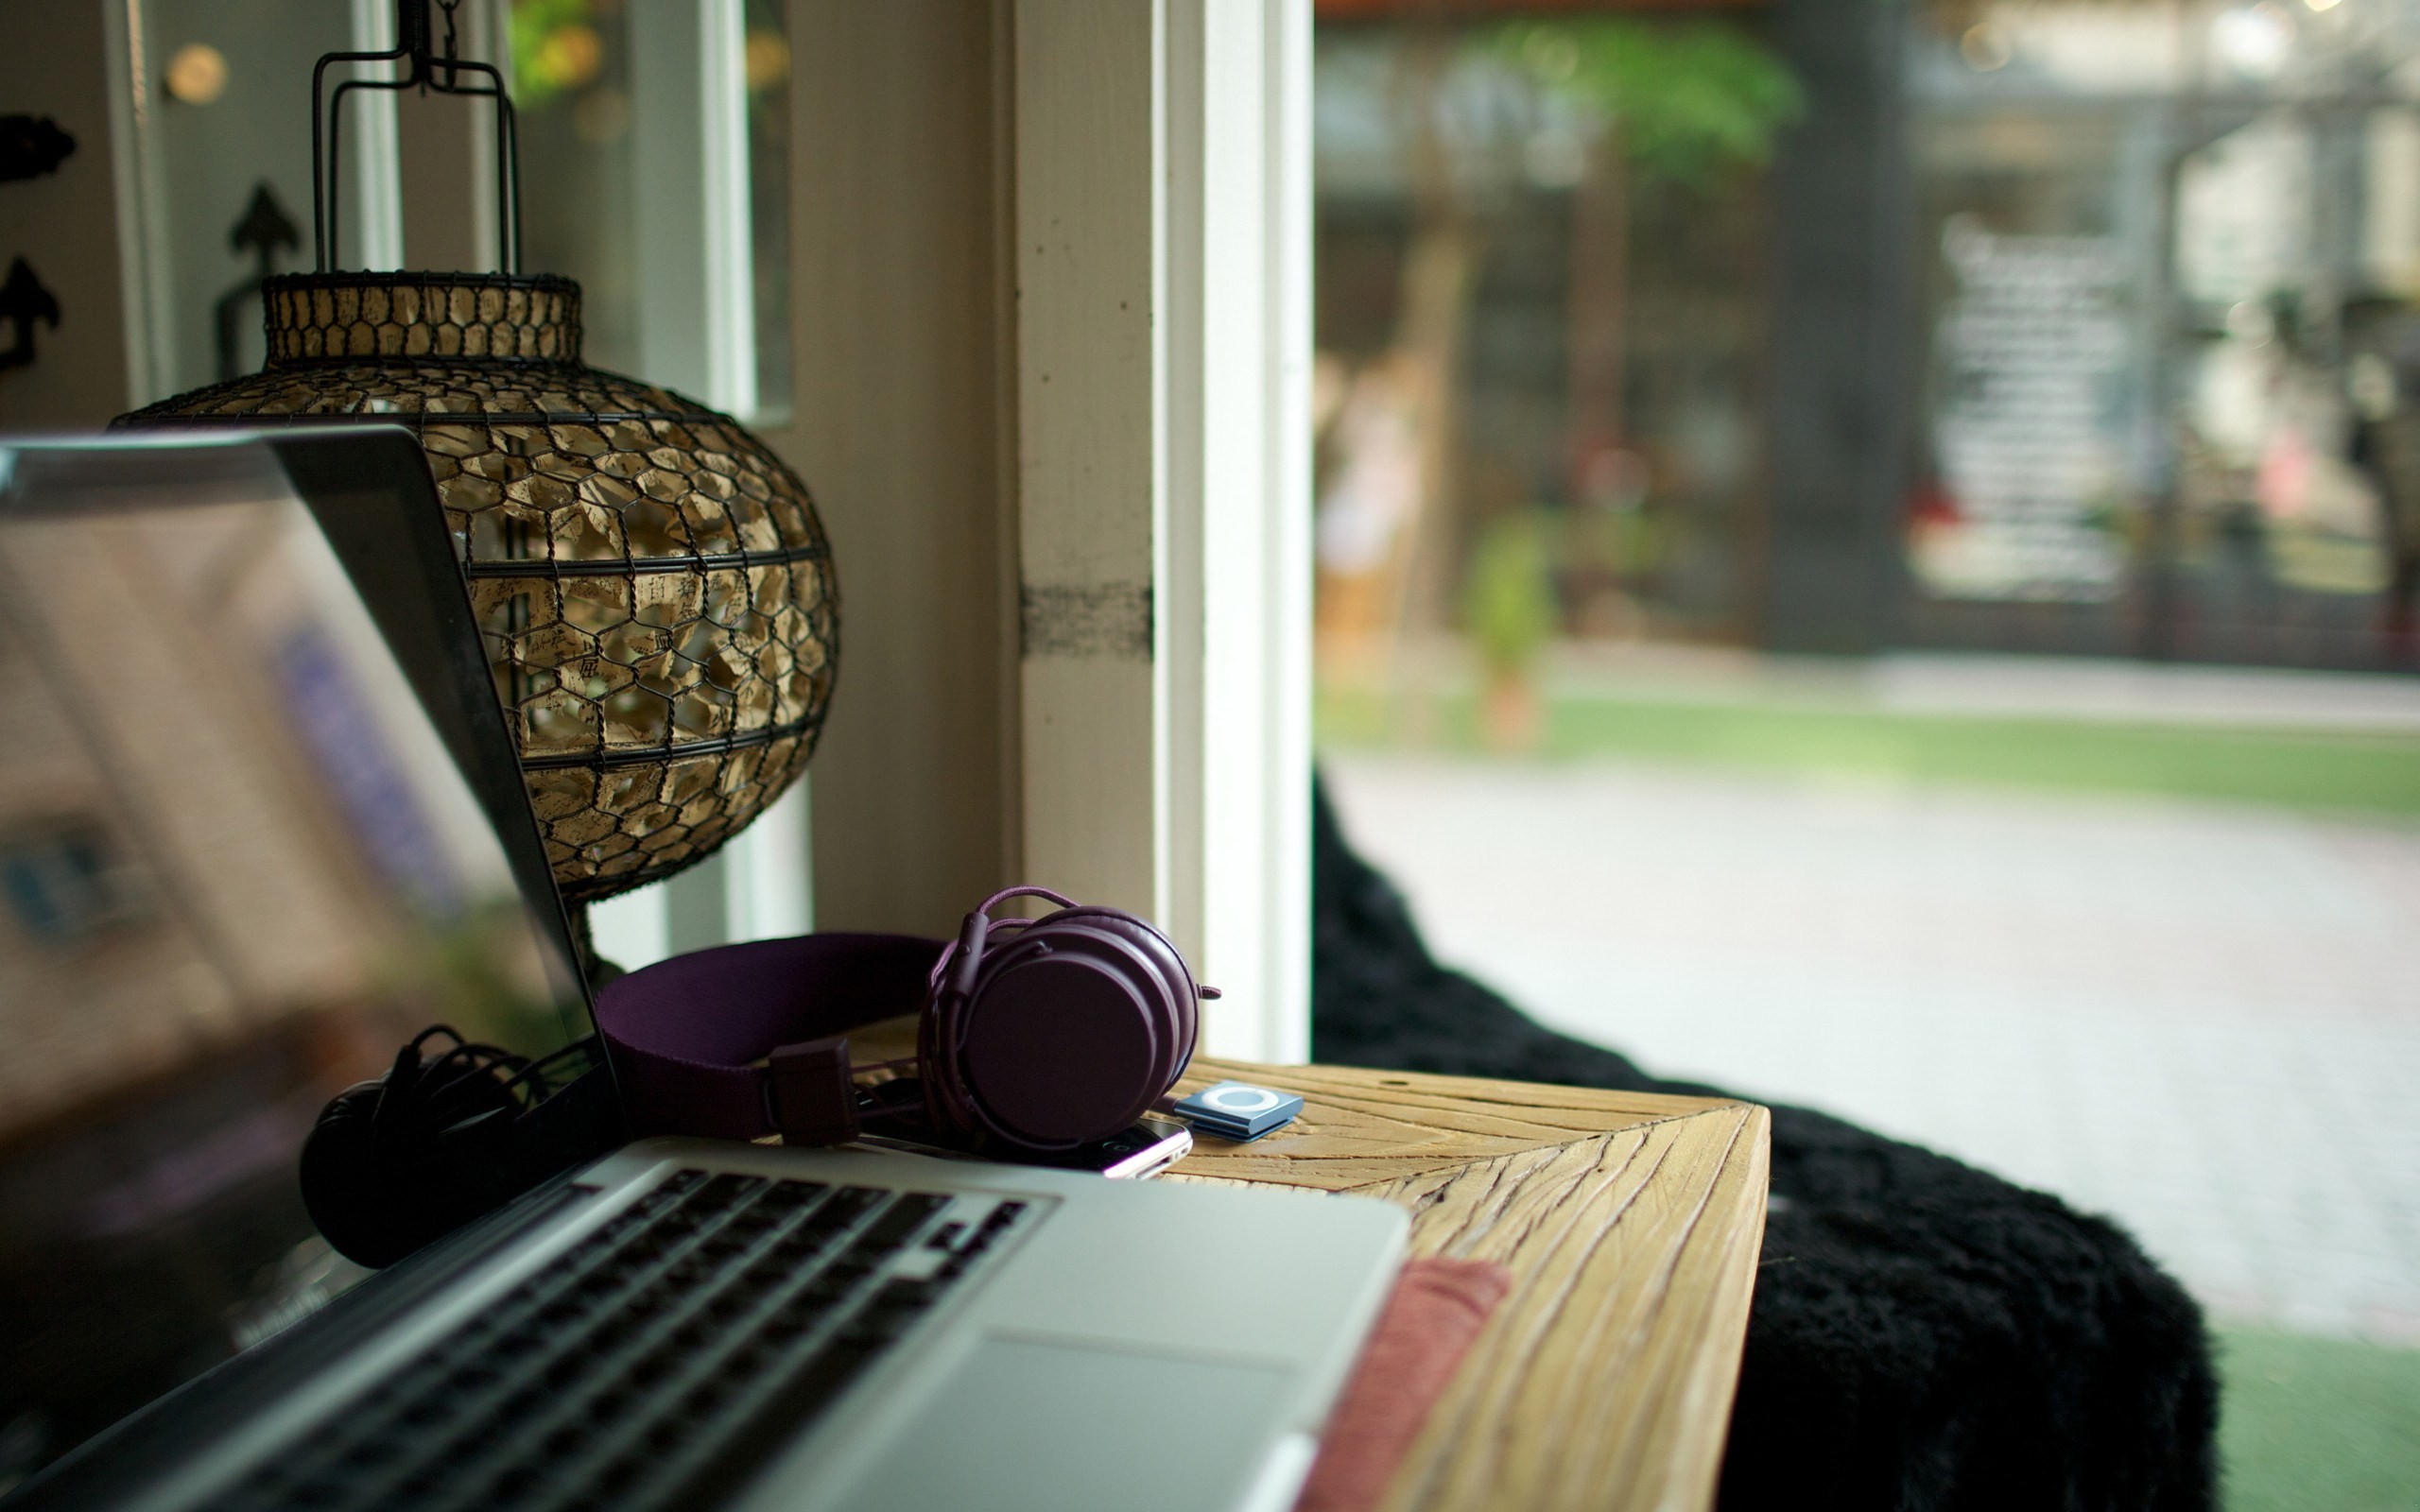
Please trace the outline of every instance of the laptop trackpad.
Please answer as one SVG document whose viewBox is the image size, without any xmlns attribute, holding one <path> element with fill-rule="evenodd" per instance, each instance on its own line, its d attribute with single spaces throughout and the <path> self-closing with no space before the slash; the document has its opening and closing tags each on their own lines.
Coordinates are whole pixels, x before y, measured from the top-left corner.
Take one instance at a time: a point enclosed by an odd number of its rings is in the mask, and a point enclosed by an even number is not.
<svg viewBox="0 0 2420 1512">
<path fill-rule="evenodd" d="M 844 1512 L 921 1512 L 954 1507 L 997 1512 L 1066 1512 L 1075 1508 L 1153 1508 L 1155 1512 L 1222 1512 L 1241 1499 L 1279 1433 L 1277 1418 L 1292 1378 L 1286 1368 L 1208 1356 L 1153 1352 L 986 1334 L 879 1451 L 867 1473 L 839 1499 Z"/>
</svg>

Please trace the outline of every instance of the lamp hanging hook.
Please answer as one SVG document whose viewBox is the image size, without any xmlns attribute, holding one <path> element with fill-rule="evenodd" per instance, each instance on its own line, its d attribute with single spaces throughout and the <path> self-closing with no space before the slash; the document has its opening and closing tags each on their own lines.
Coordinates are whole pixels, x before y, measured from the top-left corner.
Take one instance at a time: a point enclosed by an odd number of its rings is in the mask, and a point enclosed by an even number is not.
<svg viewBox="0 0 2420 1512">
<path fill-rule="evenodd" d="M 500 272 L 517 275 L 521 266 L 521 228 L 516 115 L 503 75 L 493 64 L 459 58 L 458 14 L 460 0 L 434 0 L 445 15 L 445 39 L 441 59 L 434 43 L 431 0 L 396 0 L 396 46 L 384 52 L 331 52 L 315 64 L 312 82 L 313 226 L 316 268 L 322 273 L 336 271 L 340 259 L 341 121 L 344 97 L 354 91 L 417 91 L 495 100 L 497 259 Z M 326 72 L 332 63 L 396 63 L 407 64 L 399 77 L 341 79 L 331 95 L 323 89 Z"/>
<path fill-rule="evenodd" d="M 446 77 L 445 87 L 449 89 L 458 83 L 458 9 L 462 0 L 435 0 L 444 15 L 445 32 L 442 55 Z"/>
</svg>

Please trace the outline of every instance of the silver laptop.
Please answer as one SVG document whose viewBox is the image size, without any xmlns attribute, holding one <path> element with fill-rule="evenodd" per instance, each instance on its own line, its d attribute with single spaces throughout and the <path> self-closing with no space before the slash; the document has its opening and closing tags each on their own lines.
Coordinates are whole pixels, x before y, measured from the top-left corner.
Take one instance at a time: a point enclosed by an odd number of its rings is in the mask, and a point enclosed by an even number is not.
<svg viewBox="0 0 2420 1512">
<path fill-rule="evenodd" d="M 1403 1250 L 1405 1217 L 1377 1201 L 1196 1187 L 892 1154 L 670 1141 L 628 1143 L 374 1276 L 342 1260 L 313 1233 L 297 1188 L 296 1153 L 330 1096 L 386 1070 L 400 1043 L 433 1021 L 534 1057 L 586 1039 L 590 1011 L 424 465 L 403 431 L 296 429 L 268 438 L 0 445 L 0 1482 L 12 1508 L 695 1507 L 1285 1509 Z"/>
</svg>

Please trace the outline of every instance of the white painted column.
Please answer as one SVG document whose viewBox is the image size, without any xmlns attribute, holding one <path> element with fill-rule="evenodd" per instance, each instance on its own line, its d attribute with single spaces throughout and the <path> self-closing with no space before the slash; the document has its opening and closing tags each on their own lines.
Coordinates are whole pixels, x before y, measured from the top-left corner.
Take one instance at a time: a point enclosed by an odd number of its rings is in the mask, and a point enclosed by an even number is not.
<svg viewBox="0 0 2420 1512">
<path fill-rule="evenodd" d="M 1297 1063 L 1310 1058 L 1311 944 L 1313 928 L 1311 840 L 1314 441 L 1312 407 L 1313 343 L 1312 0 L 1264 0 L 1264 172 L 1258 187 L 1268 208 L 1261 254 L 1268 266 L 1262 318 L 1269 333 L 1260 402 L 1266 414 L 1260 499 L 1265 524 L 1256 541 L 1265 610 L 1256 690 L 1262 723 L 1257 753 L 1261 779 L 1258 816 L 1263 868 L 1257 894 L 1263 945 L 1259 1059 Z"/>
<path fill-rule="evenodd" d="M 705 305 L 705 398 L 717 408 L 752 421 L 759 414 L 751 173 L 745 59 L 746 37 L 743 0 L 700 0 L 698 8 L 700 105 L 698 165 L 703 211 L 700 221 L 701 283 Z"/>
<path fill-rule="evenodd" d="M 1199 777 L 1173 786 L 1174 850 L 1200 858 L 1176 869 L 1195 898 L 1179 902 L 1178 926 L 1198 933 L 1201 971 L 1231 994 L 1208 1017 L 1208 1048 L 1219 1054 L 1277 1061 L 1308 1057 L 1309 504 L 1309 9 L 1306 0 L 1172 0 L 1168 57 L 1172 140 L 1186 144 L 1171 162 L 1171 342 L 1186 350 L 1173 368 L 1181 386 L 1198 386 L 1198 417 L 1171 393 L 1171 434 L 1198 436 L 1198 451 L 1171 455 L 1170 597 L 1199 600 L 1175 627 L 1199 639 L 1198 664 L 1180 652 L 1174 667 L 1191 681 L 1173 701 L 1176 753 Z"/>
<path fill-rule="evenodd" d="M 1302 0 L 1165 0 L 1106 9 L 1081 0 L 1024 0 L 1016 12 L 1015 77 L 1024 843 L 1028 875 L 1082 897 L 1151 913 L 1226 997 L 1204 1016 L 1207 1049 L 1240 1057 L 1303 1059 L 1308 1051 L 1308 6 Z"/>
<path fill-rule="evenodd" d="M 1103 6 L 1096 0 L 1019 0 L 1012 42 L 1022 839 L 1025 877 L 1087 901 L 1169 919 L 1167 622 L 1161 600 L 1167 494 L 1163 425 L 1167 389 L 1164 198 L 1166 150 L 1160 67 L 1165 0 Z"/>
<path fill-rule="evenodd" d="M 696 160 L 701 203 L 696 280 L 704 306 L 700 392 L 711 405 L 748 421 L 759 418 L 758 368 L 743 0 L 697 0 L 698 135 Z M 793 936 L 813 928 L 807 774 L 728 845 L 718 873 L 690 885 L 719 886 L 721 938 L 733 941 Z"/>
<path fill-rule="evenodd" d="M 339 209 L 344 217 L 338 249 L 343 268 L 386 271 L 401 269 L 406 258 L 401 184 L 400 144 L 396 94 L 386 91 L 359 91 L 348 96 L 343 111 L 343 134 L 347 160 L 338 170 L 344 175 Z M 353 43 L 357 51 L 386 51 L 396 44 L 396 20 L 391 0 L 352 0 Z M 399 74 L 395 63 L 351 65 L 358 77 L 393 78 Z M 327 87 L 331 95 L 346 71 L 331 69 Z"/>
<path fill-rule="evenodd" d="M 644 376 L 751 422 L 758 417 L 757 363 L 743 0 L 660 0 L 631 10 L 631 79 L 636 129 L 634 162 L 638 204 L 637 262 L 642 293 L 640 342 Z"/>
<path fill-rule="evenodd" d="M 666 893 L 666 884 L 660 883 L 588 904 L 588 923 L 596 954 L 628 971 L 666 959 L 674 953 L 670 942 L 670 920 Z"/>
</svg>

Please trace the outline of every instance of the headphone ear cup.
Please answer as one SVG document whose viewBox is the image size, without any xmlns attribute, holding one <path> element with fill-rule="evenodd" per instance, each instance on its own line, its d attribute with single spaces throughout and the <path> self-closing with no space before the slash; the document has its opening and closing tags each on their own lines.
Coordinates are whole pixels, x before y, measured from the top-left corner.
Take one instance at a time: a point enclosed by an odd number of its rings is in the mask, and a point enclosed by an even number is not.
<svg viewBox="0 0 2420 1512">
<path fill-rule="evenodd" d="M 1189 1063 L 1198 1035 L 1199 991 L 1190 969 L 1171 940 L 1150 921 L 1123 910 L 1097 905 L 1081 905 L 1045 916 L 1035 926 L 1038 930 L 1063 924 L 1080 924 L 1106 931 L 1132 946 L 1148 961 L 1162 990 L 1171 1030 L 1166 1081 L 1153 1094 L 1155 1098 L 1179 1077 Z"/>
<path fill-rule="evenodd" d="M 1036 925 L 987 956 L 973 1001 L 965 1005 L 953 1072 L 974 1115 L 986 1129 L 1011 1143 L 1036 1150 L 1068 1149 L 1124 1130 L 1166 1088 L 1161 1076 L 1171 1057 L 1170 1031 L 1154 966 L 1121 936 L 1078 924 L 1046 932 Z"/>
<path fill-rule="evenodd" d="M 480 1069 L 438 1087 L 419 1078 L 392 1090 L 385 1080 L 355 1084 L 330 1101 L 303 1143 L 298 1173 L 306 1213 L 329 1244 L 351 1260 L 376 1269 L 391 1264 L 485 1211 L 502 1154 L 500 1143 L 522 1108 L 513 1091 L 493 1069 Z"/>
<path fill-rule="evenodd" d="M 431 1218 L 431 1197 L 423 1183 L 398 1179 L 393 1159 L 382 1145 L 373 1120 L 386 1085 L 381 1080 L 357 1084 L 339 1093 L 324 1109 L 302 1145 L 298 1173 L 306 1213 L 324 1239 L 345 1257 L 375 1269 L 393 1263 L 445 1230 Z"/>
<path fill-rule="evenodd" d="M 994 936 L 962 934 L 936 963 L 918 1035 L 920 1072 L 926 1112 L 936 1126 L 1041 1151 L 1065 1150 L 1121 1132 L 1167 1091 L 1189 1063 L 1198 1033 L 1198 988 L 1184 957 L 1166 935 L 1142 918 L 1115 908 L 1073 904 Z"/>
</svg>

